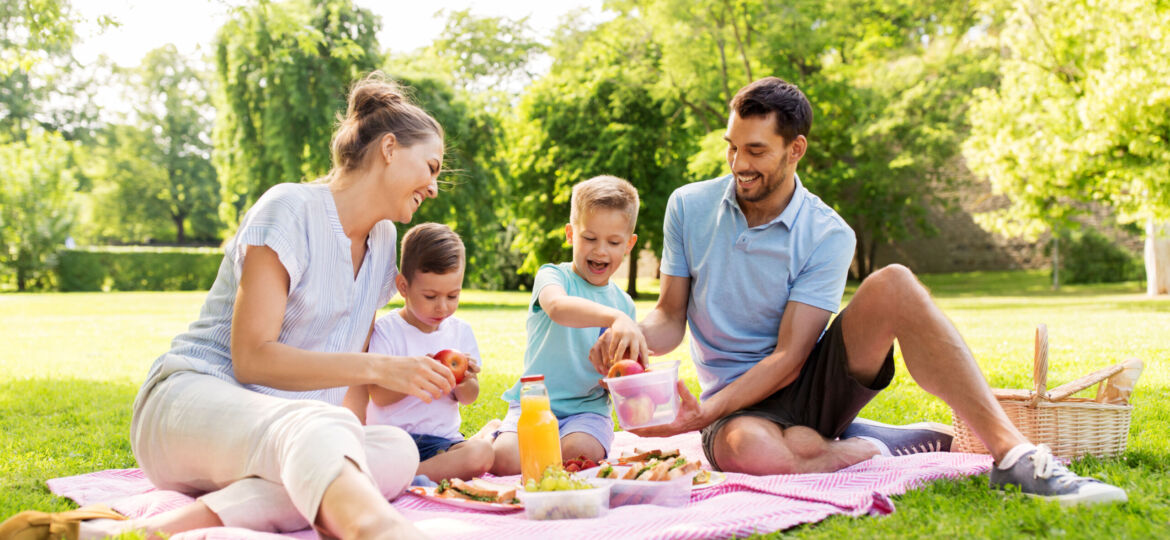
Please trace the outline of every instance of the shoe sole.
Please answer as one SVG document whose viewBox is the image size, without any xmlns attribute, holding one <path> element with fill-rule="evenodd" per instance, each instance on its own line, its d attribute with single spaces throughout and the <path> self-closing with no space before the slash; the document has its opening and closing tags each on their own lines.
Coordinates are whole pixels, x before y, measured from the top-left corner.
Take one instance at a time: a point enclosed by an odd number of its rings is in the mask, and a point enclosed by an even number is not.
<svg viewBox="0 0 1170 540">
<path fill-rule="evenodd" d="M 1067 495 L 1059 496 L 1048 496 L 1022 493 L 1030 498 L 1058 502 L 1065 507 L 1093 504 L 1112 503 L 1126 503 L 1129 499 L 1124 491 L 1119 493 L 1111 492 Z"/>
<path fill-rule="evenodd" d="M 852 422 L 861 424 L 890 429 L 905 430 L 926 430 L 944 434 L 954 438 L 954 430 L 952 426 L 935 422 L 923 422 L 901 425 L 894 425 L 861 418 L 857 418 Z"/>
</svg>

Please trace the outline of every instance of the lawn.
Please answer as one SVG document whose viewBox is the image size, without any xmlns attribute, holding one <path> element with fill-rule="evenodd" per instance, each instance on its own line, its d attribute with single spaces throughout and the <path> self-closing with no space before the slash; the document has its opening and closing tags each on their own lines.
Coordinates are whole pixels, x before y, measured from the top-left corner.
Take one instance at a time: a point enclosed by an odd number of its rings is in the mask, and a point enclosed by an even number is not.
<svg viewBox="0 0 1170 540">
<path fill-rule="evenodd" d="M 1107 538 L 1170 538 L 1170 374 L 1164 363 L 1170 356 L 1170 300 L 1147 298 L 1140 283 L 1067 287 L 1057 294 L 1048 289 L 1047 276 L 1036 271 L 925 276 L 925 280 L 966 339 L 993 386 L 1026 388 L 1030 379 L 1033 327 L 1047 322 L 1050 334 L 1050 387 L 1133 355 L 1147 362 L 1133 399 L 1135 406 L 1128 453 L 1118 460 L 1074 462 L 1073 469 L 1125 487 L 1131 499 L 1127 505 L 1071 509 L 988 491 L 984 476 L 956 482 L 941 481 L 896 498 L 897 513 L 885 518 L 835 518 L 786 532 L 800 537 L 1051 536 Z M 0 294 L 0 468 L 0 520 L 23 509 L 64 510 L 74 505 L 47 492 L 46 479 L 108 468 L 135 467 L 127 438 L 131 403 L 151 361 L 167 349 L 170 339 L 196 317 L 205 293 Z M 480 400 L 464 410 L 464 431 L 473 432 L 491 417 L 502 417 L 506 406 L 496 397 L 516 380 L 522 366 L 525 293 L 465 292 L 459 315 L 475 328 L 485 363 Z M 914 385 L 899 362 L 899 373 L 891 386 L 862 412 L 863 416 L 887 422 L 950 421 L 949 408 Z M 698 391 L 685 346 L 668 357 L 683 360 L 682 376 Z M 652 298 L 638 301 L 638 313 L 645 314 L 652 306 Z"/>
</svg>

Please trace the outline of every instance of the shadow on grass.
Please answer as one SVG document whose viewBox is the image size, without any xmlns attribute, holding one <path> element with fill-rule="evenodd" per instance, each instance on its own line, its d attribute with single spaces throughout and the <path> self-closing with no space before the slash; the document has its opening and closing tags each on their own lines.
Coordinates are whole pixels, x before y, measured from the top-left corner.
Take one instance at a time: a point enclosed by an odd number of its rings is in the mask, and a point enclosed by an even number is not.
<svg viewBox="0 0 1170 540">
<path fill-rule="evenodd" d="M 56 380 L 32 379 L 0 381 L 0 448 L 5 458 L 0 466 L 0 520 L 25 509 L 56 511 L 75 507 L 70 501 L 51 495 L 45 483 L 49 479 L 113 468 L 129 468 L 137 466 L 128 442 L 132 403 L 138 388 L 137 384 L 68 379 Z"/>
</svg>

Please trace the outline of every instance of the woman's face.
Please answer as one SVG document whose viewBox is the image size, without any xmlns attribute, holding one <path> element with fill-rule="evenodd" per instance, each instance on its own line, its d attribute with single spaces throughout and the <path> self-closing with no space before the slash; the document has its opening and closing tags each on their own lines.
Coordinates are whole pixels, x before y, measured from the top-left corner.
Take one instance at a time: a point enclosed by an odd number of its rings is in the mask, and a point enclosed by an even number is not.
<svg viewBox="0 0 1170 540">
<path fill-rule="evenodd" d="M 413 146 L 394 146 L 390 158 L 383 175 L 388 198 L 385 202 L 389 219 L 402 223 L 409 222 L 424 200 L 437 196 L 437 178 L 442 164 L 443 144 L 436 135 L 416 142 Z"/>
</svg>

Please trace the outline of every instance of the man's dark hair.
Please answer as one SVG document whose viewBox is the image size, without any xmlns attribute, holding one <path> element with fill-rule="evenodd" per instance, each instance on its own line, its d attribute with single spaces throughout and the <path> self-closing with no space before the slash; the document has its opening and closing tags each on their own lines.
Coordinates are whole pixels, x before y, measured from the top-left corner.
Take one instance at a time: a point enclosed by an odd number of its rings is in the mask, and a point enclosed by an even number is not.
<svg viewBox="0 0 1170 540">
<path fill-rule="evenodd" d="M 730 109 L 742 118 L 757 116 L 765 116 L 772 113 L 776 113 L 776 132 L 784 138 L 785 143 L 790 143 L 800 134 L 807 138 L 811 128 L 813 113 L 810 102 L 800 89 L 796 86 L 776 77 L 768 77 L 756 81 L 740 89 L 730 102 Z"/>
</svg>

